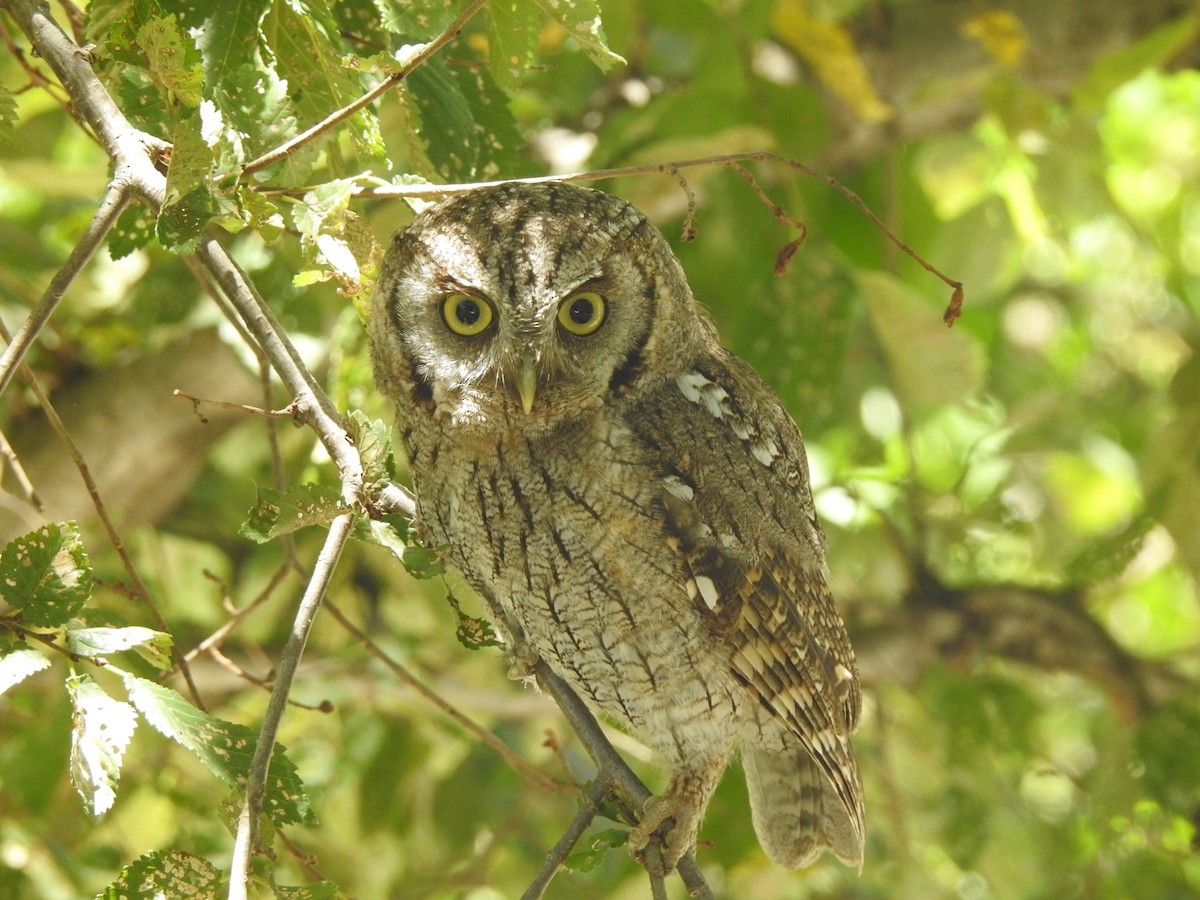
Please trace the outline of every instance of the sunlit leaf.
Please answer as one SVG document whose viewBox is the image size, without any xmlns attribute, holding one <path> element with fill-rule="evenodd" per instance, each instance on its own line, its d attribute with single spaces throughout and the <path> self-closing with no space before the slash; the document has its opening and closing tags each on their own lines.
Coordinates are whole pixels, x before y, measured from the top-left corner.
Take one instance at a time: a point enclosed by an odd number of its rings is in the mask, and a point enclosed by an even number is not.
<svg viewBox="0 0 1200 900">
<path fill-rule="evenodd" d="M 77 523 L 71 521 L 46 525 L 8 543 L 0 555 L 0 595 L 12 606 L 21 610 L 24 624 L 37 627 L 56 627 L 65 623 L 80 610 L 91 594 L 93 583 L 92 571 L 80 537 Z"/>
<path fill-rule="evenodd" d="M 93 816 L 100 816 L 110 809 L 115 799 L 124 754 L 137 725 L 137 714 L 128 703 L 110 698 L 89 676 L 73 676 L 66 681 L 74 709 L 70 766 L 72 783 Z"/>
<path fill-rule="evenodd" d="M 136 676 L 125 675 L 125 684 L 131 702 L 152 727 L 189 750 L 219 779 L 230 786 L 240 788 L 244 785 L 254 754 L 258 735 L 248 727 L 218 719 L 196 708 L 175 691 Z M 264 802 L 264 812 L 277 826 L 300 822 L 315 823 L 315 817 L 295 767 L 287 757 L 282 744 L 274 747 Z"/>
<path fill-rule="evenodd" d="M 219 895 L 222 880 L 219 870 L 207 860 L 179 850 L 149 852 L 124 868 L 119 878 L 98 895 L 96 900 L 189 900 L 206 900 Z"/>
<path fill-rule="evenodd" d="M 198 106 L 202 97 L 204 74 L 199 52 L 190 38 L 180 30 L 174 15 L 169 15 L 163 18 L 153 17 L 137 32 L 136 41 L 146 55 L 150 73 L 171 102 L 190 107 Z"/>
<path fill-rule="evenodd" d="M 617 65 L 625 64 L 625 60 L 608 46 L 602 23 L 599 4 L 593 0 L 536 0 L 538 4 L 547 15 L 562 25 L 568 34 L 588 56 L 601 71 L 607 71 Z"/>
<path fill-rule="evenodd" d="M 24 644 L 19 644 L 0 655 L 0 694 L 34 674 L 49 667 L 51 662 L 44 654 Z"/>
<path fill-rule="evenodd" d="M 17 115 L 17 107 L 15 98 L 12 93 L 0 85 L 0 142 L 11 144 L 15 143 Z"/>
<path fill-rule="evenodd" d="M 622 847 L 627 843 L 629 835 L 628 829 L 609 829 L 591 834 L 587 842 L 587 849 L 574 852 L 567 857 L 563 864 L 566 869 L 581 873 L 591 871 L 605 859 L 610 850 Z"/>
<path fill-rule="evenodd" d="M 103 627 L 67 629 L 67 646 L 75 654 L 91 658 L 101 657 L 127 650 L 133 650 L 157 668 L 163 669 L 171 664 L 171 648 L 174 640 L 167 634 L 137 625 L 117 628 Z"/>
<path fill-rule="evenodd" d="M 246 520 L 238 530 L 241 535 L 259 543 L 314 525 L 325 525 L 348 510 L 338 485 L 309 483 L 295 486 L 284 492 L 260 486 L 258 490 L 258 502 L 249 512 Z"/>
</svg>

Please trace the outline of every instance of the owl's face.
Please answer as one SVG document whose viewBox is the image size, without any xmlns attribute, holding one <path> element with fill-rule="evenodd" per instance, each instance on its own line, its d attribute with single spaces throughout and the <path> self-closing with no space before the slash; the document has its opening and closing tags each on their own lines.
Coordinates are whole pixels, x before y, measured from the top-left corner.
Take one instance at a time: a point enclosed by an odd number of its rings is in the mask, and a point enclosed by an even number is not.
<svg viewBox="0 0 1200 900">
<path fill-rule="evenodd" d="M 501 417 L 535 431 L 593 409 L 629 388 L 646 367 L 649 353 L 663 355 L 664 335 L 693 333 L 682 321 L 696 316 L 694 304 L 675 258 L 659 233 L 633 207 L 607 194 L 563 184 L 528 185 L 508 184 L 459 195 L 428 209 L 395 238 L 383 264 L 374 304 L 372 338 L 378 378 L 391 389 L 413 380 L 417 391 L 427 391 L 436 413 L 459 424 L 484 423 Z M 682 350 L 678 340 L 668 345 L 671 354 Z"/>
</svg>

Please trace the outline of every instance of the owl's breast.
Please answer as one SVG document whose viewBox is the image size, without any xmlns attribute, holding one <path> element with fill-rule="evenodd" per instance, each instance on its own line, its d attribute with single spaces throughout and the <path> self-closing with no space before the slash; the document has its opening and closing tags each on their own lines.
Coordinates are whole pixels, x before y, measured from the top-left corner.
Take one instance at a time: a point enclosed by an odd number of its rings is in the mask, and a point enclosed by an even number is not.
<svg viewBox="0 0 1200 900">
<path fill-rule="evenodd" d="M 697 741 L 727 740 L 728 712 L 744 690 L 729 683 L 728 651 L 703 624 L 688 594 L 684 562 L 667 537 L 661 474 L 651 454 L 621 422 L 598 417 L 568 427 L 546 439 L 494 439 L 486 449 L 475 439 L 468 448 L 450 439 L 412 450 L 414 474 L 426 526 L 435 542 L 446 548 L 446 559 L 479 591 L 497 602 L 513 631 L 520 634 L 595 707 L 639 729 L 676 718 L 691 722 Z"/>
</svg>

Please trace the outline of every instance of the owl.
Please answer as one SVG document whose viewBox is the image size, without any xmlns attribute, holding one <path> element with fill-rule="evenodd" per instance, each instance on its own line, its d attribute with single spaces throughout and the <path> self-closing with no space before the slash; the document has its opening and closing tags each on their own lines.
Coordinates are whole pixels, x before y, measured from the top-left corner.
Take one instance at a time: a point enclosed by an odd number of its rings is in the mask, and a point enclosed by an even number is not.
<svg viewBox="0 0 1200 900">
<path fill-rule="evenodd" d="M 543 659 L 594 710 L 641 737 L 672 769 L 666 789 L 648 801 L 629 839 L 631 851 L 653 870 L 669 871 L 693 847 L 706 806 L 729 760 L 740 753 L 758 842 L 772 859 L 788 868 L 810 864 L 826 846 L 847 865 L 861 867 L 864 829 L 861 780 L 850 739 L 860 716 L 861 696 L 854 655 L 827 586 L 824 537 L 816 520 L 802 435 L 774 393 L 749 366 L 722 347 L 665 238 L 636 209 L 611 195 L 571 185 L 506 183 L 456 195 L 427 209 L 394 237 L 383 260 L 370 314 L 370 343 L 377 386 L 393 403 L 417 494 L 422 534 L 488 603 L 507 642 Z M 654 841 L 662 856 L 644 853 Z"/>
</svg>

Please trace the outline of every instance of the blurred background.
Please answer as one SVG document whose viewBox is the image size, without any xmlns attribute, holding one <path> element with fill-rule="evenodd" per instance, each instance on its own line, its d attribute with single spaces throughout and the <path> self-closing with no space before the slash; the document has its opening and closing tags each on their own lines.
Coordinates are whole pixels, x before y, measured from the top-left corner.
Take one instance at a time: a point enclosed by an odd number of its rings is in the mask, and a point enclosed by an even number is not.
<svg viewBox="0 0 1200 900">
<path fill-rule="evenodd" d="M 830 185 L 780 164 L 748 163 L 764 193 L 808 232 L 785 274 L 774 275 L 775 254 L 799 233 L 778 220 L 739 174 L 718 166 L 681 172 L 694 198 L 695 240 L 683 241 L 689 197 L 670 174 L 601 181 L 661 226 L 727 343 L 780 392 L 805 434 L 835 591 L 858 652 L 867 695 L 858 745 L 868 800 L 868 848 L 861 876 L 827 860 L 800 874 L 775 868 L 757 848 L 736 764 L 710 805 L 698 859 L 719 897 L 1180 898 L 1200 895 L 1200 182 L 1200 14 L 1194 4 L 1155 0 L 986 3 L 964 0 L 601 0 L 602 32 L 571 29 L 596 11 L 589 3 L 492 4 L 427 66 L 317 146 L 243 181 L 283 193 L 224 190 L 242 163 L 357 95 L 381 70 L 373 60 L 438 33 L 459 9 L 444 2 L 252 2 L 247 54 L 279 115 L 229 115 L 242 72 L 213 70 L 213 18 L 185 3 L 108 0 L 54 14 L 94 44 L 94 65 L 134 123 L 182 146 L 177 98 L 121 39 L 170 14 L 200 50 L 226 131 L 209 142 L 207 217 L 240 229 L 226 241 L 342 409 L 391 416 L 372 387 L 361 316 L 374 247 L 412 216 L 405 202 L 351 196 L 351 187 L 403 175 L 465 182 L 769 150 L 841 180 L 923 258 L 966 286 L 962 318 L 949 330 L 941 321 L 951 290 L 905 255 Z M 232 621 L 237 624 L 191 663 L 210 712 L 257 728 L 301 588 L 323 532 L 258 546 L 237 533 L 260 485 L 336 480 L 311 433 L 240 412 L 192 405 L 170 393 L 262 406 L 289 402 L 277 385 L 264 400 L 259 364 L 189 265 L 187 240 L 132 212 L 72 289 L 27 360 L 80 447 L 139 571 L 184 653 Z M 274 843 L 280 883 L 330 881 L 355 897 L 517 897 L 577 809 L 577 794 L 520 773 L 361 645 L 333 616 L 322 615 L 299 672 L 295 701 L 284 720 L 281 738 L 310 792 L 321 824 L 281 830 Z M 227 869 L 232 840 L 219 808 L 226 791 L 184 750 L 144 727 L 132 739 L 114 809 L 93 820 L 68 780 L 72 714 L 62 658 L 0 697 L 0 897 L 90 897 L 148 849 L 179 848 Z M 63 92 L 10 17 L 0 19 L 0 321 L 14 331 L 84 230 L 110 177 L 106 156 L 68 113 Z M 443 579 L 414 580 L 381 548 L 355 543 L 341 562 L 330 600 L 392 660 L 553 779 L 584 781 L 593 773 L 582 749 L 550 702 L 506 679 L 502 652 L 462 647 Z M 147 626 L 68 455 L 19 377 L 0 403 L 2 430 L 46 505 L 36 512 L 6 466 L 0 525 L 3 542 L 51 521 L 79 519 L 99 583 L 94 614 Z M 579 860 L 550 886 L 550 897 L 647 897 L 645 876 L 619 848 Z M 653 789 L 664 777 L 636 741 L 614 737 Z M 324 234 L 352 249 L 357 266 L 337 261 Z M 480 605 L 453 587 L 468 614 Z"/>
</svg>

